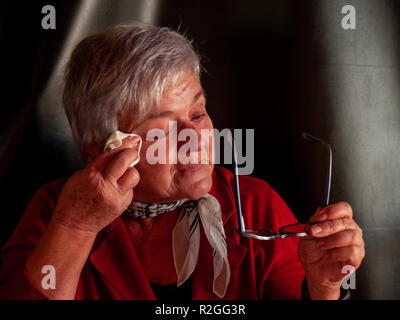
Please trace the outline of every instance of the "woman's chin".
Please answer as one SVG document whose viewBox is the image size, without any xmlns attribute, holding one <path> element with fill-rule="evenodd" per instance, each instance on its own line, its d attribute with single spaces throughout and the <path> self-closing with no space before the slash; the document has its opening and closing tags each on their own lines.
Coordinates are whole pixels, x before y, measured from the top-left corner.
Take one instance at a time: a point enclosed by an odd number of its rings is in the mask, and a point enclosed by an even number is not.
<svg viewBox="0 0 400 320">
<path fill-rule="evenodd" d="M 203 185 L 198 187 L 191 190 L 187 190 L 186 193 L 187 194 L 186 198 L 193 200 L 201 198 L 204 195 L 208 193 L 211 188 L 211 184 L 205 184 Z"/>
<path fill-rule="evenodd" d="M 212 184 L 212 170 L 209 166 L 205 166 L 201 171 L 190 174 L 180 175 L 180 182 L 182 194 L 185 194 L 185 198 L 193 199 L 197 199 L 204 195 L 204 194 L 208 193 L 211 188 Z"/>
</svg>

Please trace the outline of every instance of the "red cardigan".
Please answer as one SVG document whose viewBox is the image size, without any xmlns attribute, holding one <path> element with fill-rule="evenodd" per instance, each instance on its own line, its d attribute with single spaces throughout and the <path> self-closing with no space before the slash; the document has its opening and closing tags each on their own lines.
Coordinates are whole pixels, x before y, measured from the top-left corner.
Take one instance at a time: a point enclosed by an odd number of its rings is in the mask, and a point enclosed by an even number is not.
<svg viewBox="0 0 400 320">
<path fill-rule="evenodd" d="M 231 272 L 230 284 L 224 299 L 301 299 L 301 283 L 304 276 L 304 271 L 297 255 L 298 238 L 289 238 L 271 241 L 261 241 L 240 237 L 236 232 L 237 222 L 233 188 L 233 174 L 228 170 L 216 166 L 213 173 L 213 183 L 210 194 L 217 198 L 221 206 Z M 152 289 L 145 275 L 123 220 L 120 216 L 99 233 L 81 274 L 76 293 L 76 299 L 155 299 Z M 0 271 L 0 299 L 46 299 L 46 296 L 34 287 L 24 267 L 27 258 L 47 226 L 62 188 L 67 179 L 58 179 L 41 187 L 30 202 L 12 236 L 2 249 L 2 267 Z M 268 228 L 276 230 L 281 226 L 297 222 L 294 216 L 283 200 L 266 182 L 253 177 L 241 176 L 240 181 L 243 213 L 247 228 L 261 229 Z M 219 299 L 212 291 L 213 277 L 213 269 L 212 250 L 202 229 L 198 263 L 192 275 L 193 280 L 192 299 L 206 300 Z"/>
</svg>

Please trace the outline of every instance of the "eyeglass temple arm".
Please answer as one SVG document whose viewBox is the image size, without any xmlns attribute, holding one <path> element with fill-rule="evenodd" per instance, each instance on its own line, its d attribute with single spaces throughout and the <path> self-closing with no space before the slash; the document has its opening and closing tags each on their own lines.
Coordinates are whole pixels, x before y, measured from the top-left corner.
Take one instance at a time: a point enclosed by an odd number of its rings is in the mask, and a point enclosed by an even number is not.
<svg viewBox="0 0 400 320">
<path fill-rule="evenodd" d="M 238 166 L 237 163 L 237 157 L 235 145 L 232 135 L 228 134 L 227 136 L 228 140 L 232 147 L 233 151 L 234 178 L 234 185 L 235 191 L 234 193 L 237 210 L 238 226 L 239 232 L 245 232 L 245 226 L 241 206 L 240 194 Z M 303 138 L 309 141 L 321 144 L 329 149 L 329 169 L 327 181 L 326 193 L 325 198 L 325 202 L 324 206 L 328 206 L 329 202 L 331 186 L 332 168 L 332 149 L 330 145 L 326 142 L 308 133 L 303 132 Z"/>
<path fill-rule="evenodd" d="M 235 145 L 232 135 L 229 133 L 228 135 L 227 133 L 227 138 L 232 147 L 233 153 L 234 178 L 234 193 L 236 206 L 237 210 L 238 230 L 240 232 L 245 232 L 245 225 L 242 213 L 240 196 L 239 177 L 237 161 L 237 157 Z"/>
<path fill-rule="evenodd" d="M 331 187 L 332 165 L 332 149 L 330 145 L 326 142 L 308 133 L 304 132 L 303 131 L 302 135 L 305 140 L 313 142 L 318 143 L 328 148 L 329 152 L 329 169 L 327 181 L 326 192 L 325 198 L 325 202 L 324 206 L 328 206 L 329 204 L 330 193 Z"/>
</svg>

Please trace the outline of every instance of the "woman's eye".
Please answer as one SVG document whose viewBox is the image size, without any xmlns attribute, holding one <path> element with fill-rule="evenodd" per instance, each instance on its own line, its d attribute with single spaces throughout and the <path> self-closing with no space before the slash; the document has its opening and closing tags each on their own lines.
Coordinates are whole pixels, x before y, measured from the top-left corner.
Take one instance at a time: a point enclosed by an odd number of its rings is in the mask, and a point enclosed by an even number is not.
<svg viewBox="0 0 400 320">
<path fill-rule="evenodd" d="M 206 115 L 205 114 L 205 113 L 201 113 L 203 114 L 198 114 L 193 116 L 192 119 L 192 120 L 196 120 L 194 121 L 199 120 Z"/>
</svg>

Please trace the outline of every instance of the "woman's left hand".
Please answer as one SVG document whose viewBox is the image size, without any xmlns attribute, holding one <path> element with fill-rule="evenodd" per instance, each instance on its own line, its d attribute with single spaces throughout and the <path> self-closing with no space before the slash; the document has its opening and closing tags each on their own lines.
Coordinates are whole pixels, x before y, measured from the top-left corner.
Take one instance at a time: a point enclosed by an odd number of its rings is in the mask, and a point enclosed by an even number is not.
<svg viewBox="0 0 400 320">
<path fill-rule="evenodd" d="M 353 219 L 353 212 L 351 206 L 345 202 L 340 202 L 328 206 L 324 208 L 319 208 L 309 221 L 310 225 L 307 230 L 311 235 L 300 240 L 298 250 L 298 254 L 305 270 L 308 288 L 312 299 L 338 299 L 340 296 L 340 290 L 343 279 L 349 275 L 348 268 L 342 268 L 347 265 L 357 269 L 360 265 L 364 257 L 365 253 L 362 231 Z"/>
</svg>

